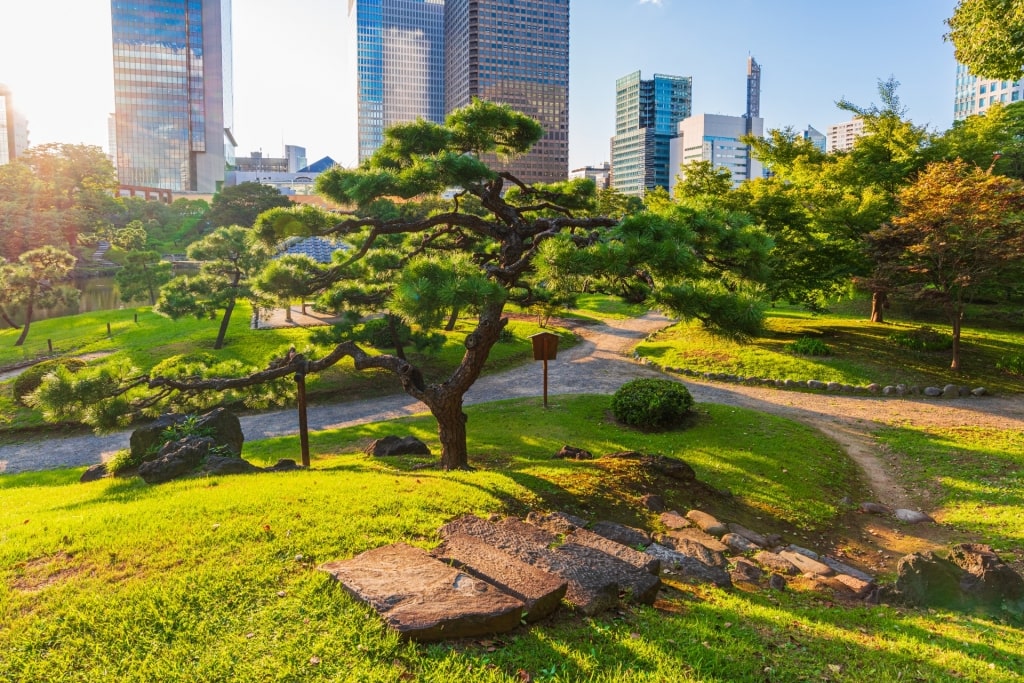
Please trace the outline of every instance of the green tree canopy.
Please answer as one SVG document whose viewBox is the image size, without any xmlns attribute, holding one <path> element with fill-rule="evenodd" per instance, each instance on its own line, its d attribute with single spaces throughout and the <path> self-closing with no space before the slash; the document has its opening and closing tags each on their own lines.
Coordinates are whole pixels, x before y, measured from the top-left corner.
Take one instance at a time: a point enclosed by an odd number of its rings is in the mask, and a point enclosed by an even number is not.
<svg viewBox="0 0 1024 683">
<path fill-rule="evenodd" d="M 1024 0 L 960 0 L 952 16 L 947 21 L 950 31 L 945 37 L 954 44 L 956 60 L 970 68 L 971 72 L 984 78 L 1014 80 L 1024 75 Z"/>
<path fill-rule="evenodd" d="M 22 346 L 28 335 L 35 308 L 48 308 L 61 304 L 70 304 L 78 302 L 79 290 L 61 283 L 74 269 L 75 259 L 70 253 L 51 246 L 46 246 L 23 253 L 15 263 L 0 263 L 0 308 L 20 310 L 24 318 L 21 332 L 14 346 Z"/>
<path fill-rule="evenodd" d="M 293 203 L 287 196 L 283 195 L 274 187 L 255 182 L 245 182 L 235 186 L 225 187 L 213 197 L 207 219 L 213 227 L 237 226 L 252 227 L 260 213 L 276 207 L 289 207 Z"/>
</svg>

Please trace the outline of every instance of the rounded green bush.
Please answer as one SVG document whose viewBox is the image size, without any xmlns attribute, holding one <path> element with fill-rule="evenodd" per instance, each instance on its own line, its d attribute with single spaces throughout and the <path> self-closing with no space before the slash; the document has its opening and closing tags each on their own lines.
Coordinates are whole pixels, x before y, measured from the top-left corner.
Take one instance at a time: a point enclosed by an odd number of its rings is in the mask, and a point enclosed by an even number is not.
<svg viewBox="0 0 1024 683">
<path fill-rule="evenodd" d="M 819 339 L 811 337 L 804 336 L 791 343 L 786 346 L 786 350 L 797 355 L 814 356 L 824 356 L 831 355 L 832 351 L 828 345 Z"/>
<path fill-rule="evenodd" d="M 612 399 L 612 410 L 616 419 L 624 424 L 647 429 L 666 429 L 680 425 L 687 416 L 693 404 L 693 398 L 685 386 L 677 382 L 665 379 L 632 379 L 617 390 Z"/>
<path fill-rule="evenodd" d="M 12 388 L 14 399 L 24 405 L 28 405 L 25 400 L 26 396 L 39 388 L 45 376 L 60 367 L 64 367 L 74 372 L 86 366 L 85 361 L 75 358 L 60 358 L 41 362 L 30 367 L 15 378 Z"/>
<path fill-rule="evenodd" d="M 356 331 L 356 340 L 366 342 L 379 349 L 389 349 L 395 346 L 390 324 L 386 318 L 376 318 L 367 321 Z M 411 336 L 411 329 L 405 322 L 399 321 L 396 328 L 403 345 L 410 343 Z"/>
<path fill-rule="evenodd" d="M 930 352 L 950 350 L 953 344 L 952 335 L 935 330 L 929 326 L 923 326 L 914 330 L 898 332 L 891 335 L 887 338 L 900 347 L 908 350 Z"/>
<path fill-rule="evenodd" d="M 1024 377 L 1024 354 L 1006 355 L 996 363 L 996 368 L 1010 374 Z"/>
</svg>

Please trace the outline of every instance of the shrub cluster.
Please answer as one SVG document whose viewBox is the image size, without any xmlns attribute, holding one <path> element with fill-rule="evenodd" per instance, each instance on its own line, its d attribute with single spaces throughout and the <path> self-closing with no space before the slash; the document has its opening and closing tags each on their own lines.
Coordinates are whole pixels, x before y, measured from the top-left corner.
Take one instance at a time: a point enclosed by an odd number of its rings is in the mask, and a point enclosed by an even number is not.
<svg viewBox="0 0 1024 683">
<path fill-rule="evenodd" d="M 816 338 L 804 336 L 789 344 L 784 348 L 791 353 L 808 356 L 827 356 L 832 354 L 832 350 L 827 344 Z"/>
<path fill-rule="evenodd" d="M 16 377 L 12 387 L 14 397 L 20 404 L 27 405 L 26 396 L 38 389 L 45 376 L 61 367 L 68 368 L 72 373 L 86 366 L 85 361 L 75 358 L 60 358 L 41 362 L 32 366 Z"/>
<path fill-rule="evenodd" d="M 997 369 L 1007 372 L 1011 374 L 1024 377 L 1024 354 L 1016 354 L 1014 355 L 1006 356 L 999 360 L 996 364 Z"/>
<path fill-rule="evenodd" d="M 375 318 L 365 322 L 356 332 L 356 340 L 367 343 L 378 349 L 392 349 L 396 346 L 389 322 L 386 318 Z M 395 325 L 403 345 L 409 344 L 412 334 L 411 329 L 405 322 L 399 321 Z"/>
<path fill-rule="evenodd" d="M 644 378 L 630 381 L 618 389 L 612 398 L 612 410 L 616 419 L 625 424 L 646 429 L 665 429 L 680 425 L 686 417 L 693 404 L 693 398 L 685 386 L 677 382 L 664 379 Z"/>
<path fill-rule="evenodd" d="M 928 326 L 923 326 L 915 330 L 895 333 L 889 336 L 888 340 L 903 348 L 918 351 L 944 351 L 952 348 L 952 335 L 940 332 Z"/>
</svg>

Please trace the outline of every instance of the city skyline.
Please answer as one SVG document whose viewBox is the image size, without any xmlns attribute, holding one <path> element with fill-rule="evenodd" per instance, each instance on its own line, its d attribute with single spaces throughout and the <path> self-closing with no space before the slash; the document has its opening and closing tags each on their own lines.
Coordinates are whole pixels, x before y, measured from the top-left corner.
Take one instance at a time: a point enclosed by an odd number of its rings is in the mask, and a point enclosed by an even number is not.
<svg viewBox="0 0 1024 683">
<path fill-rule="evenodd" d="M 781 0 L 768 8 L 749 0 L 724 0 L 710 7 L 677 0 L 596 0 L 571 6 L 569 168 L 608 161 L 608 143 L 615 126 L 614 82 L 624 72 L 675 73 L 693 75 L 693 113 L 743 114 L 746 58 L 752 53 L 764 68 L 761 109 L 766 128 L 814 126 L 820 130 L 849 118 L 833 104 L 842 97 L 863 105 L 878 101 L 877 81 L 893 76 L 901 83 L 899 93 L 913 121 L 943 131 L 952 124 L 956 69 L 952 46 L 941 39 L 957 0 L 908 0 L 895 7 L 880 0 L 866 0 L 853 11 L 802 0 Z M 329 154 L 344 164 L 355 164 L 355 94 L 342 88 L 346 46 L 343 36 L 347 3 L 330 0 L 296 0 L 285 10 L 271 0 L 247 0 L 234 7 L 235 129 L 239 155 L 262 149 L 266 155 L 279 155 L 285 144 L 305 145 L 312 159 Z M 107 146 L 107 116 L 113 109 L 109 0 L 56 0 L 48 4 L 20 3 L 13 8 L 13 23 L 23 28 L 0 44 L 0 82 L 7 83 L 28 120 L 32 145 L 55 141 Z M 37 57 L 44 51 L 74 50 L 75 58 L 58 61 Z"/>
</svg>

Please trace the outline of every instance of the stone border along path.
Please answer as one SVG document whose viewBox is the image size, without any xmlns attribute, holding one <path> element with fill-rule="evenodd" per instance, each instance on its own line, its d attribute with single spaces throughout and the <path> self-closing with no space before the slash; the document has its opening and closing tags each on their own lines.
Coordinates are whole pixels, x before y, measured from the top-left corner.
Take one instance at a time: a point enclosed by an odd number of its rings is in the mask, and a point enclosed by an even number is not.
<svg viewBox="0 0 1024 683">
<path fill-rule="evenodd" d="M 913 496 L 890 471 L 872 432 L 884 424 L 936 427 L 976 426 L 1024 430 L 1024 401 L 1019 396 L 968 398 L 940 402 L 933 399 L 814 393 L 712 382 L 688 377 L 685 382 L 696 401 L 738 406 L 789 418 L 817 429 L 836 441 L 863 470 L 877 501 L 893 508 L 914 507 Z M 637 377 L 666 377 L 664 372 L 625 357 L 638 341 L 671 322 L 656 312 L 640 317 L 591 326 L 570 323 L 583 341 L 561 353 L 549 365 L 549 392 L 557 403 L 557 394 L 612 393 L 622 384 Z M 84 435 L 28 441 L 20 444 L 0 446 L 0 474 L 89 465 L 108 459 L 115 451 L 127 447 L 130 431 L 104 436 Z M 310 430 L 338 428 L 425 412 L 422 404 L 403 394 L 364 401 L 310 406 L 308 418 Z M 480 378 L 466 396 L 466 404 L 511 398 L 541 395 L 541 363 L 533 363 Z M 247 441 L 297 433 L 297 418 L 294 408 L 240 417 Z"/>
</svg>

